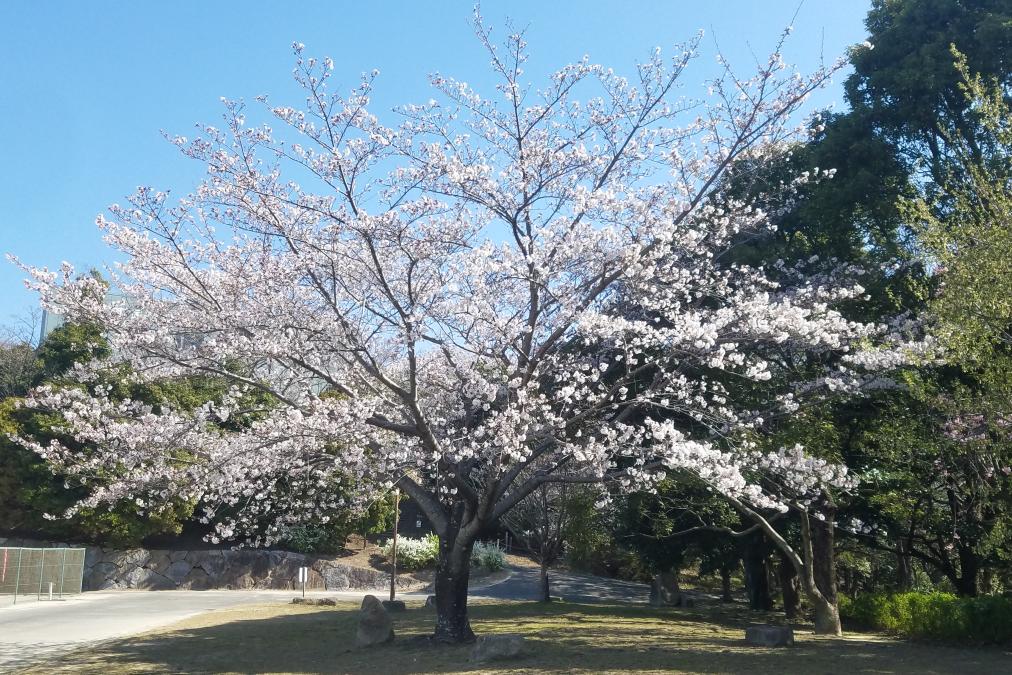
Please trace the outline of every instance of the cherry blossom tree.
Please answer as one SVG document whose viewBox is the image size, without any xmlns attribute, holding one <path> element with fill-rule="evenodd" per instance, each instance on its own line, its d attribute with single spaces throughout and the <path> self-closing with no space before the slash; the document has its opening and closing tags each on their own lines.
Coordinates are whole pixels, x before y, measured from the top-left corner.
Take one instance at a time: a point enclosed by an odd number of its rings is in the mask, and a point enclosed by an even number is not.
<svg viewBox="0 0 1012 675">
<path fill-rule="evenodd" d="M 855 341 L 877 344 L 885 329 L 844 320 L 832 303 L 861 294 L 861 288 L 800 277 L 790 285 L 774 281 L 763 268 L 721 263 L 741 233 L 771 226 L 763 210 L 720 190 L 741 159 L 757 161 L 787 151 L 807 95 L 828 81 L 836 64 L 805 77 L 783 62 L 779 47 L 746 78 L 726 66 L 700 98 L 682 96 L 681 76 L 697 52 L 698 36 L 666 58 L 658 49 L 627 78 L 585 59 L 554 72 L 539 88 L 525 80 L 526 43 L 518 33 L 497 44 L 479 18 L 477 30 L 499 84 L 484 96 L 463 82 L 435 74 L 433 100 L 398 109 L 399 122 L 388 127 L 368 110 L 375 71 L 345 96 L 331 88 L 333 61 L 308 58 L 297 43 L 295 77 L 307 94 L 301 110 L 257 99 L 279 127 L 247 123 L 247 104 L 225 99 L 225 125 L 201 127 L 198 138 L 170 137 L 185 155 L 207 167 L 197 191 L 178 200 L 145 187 L 97 223 L 125 261 L 107 274 L 113 291 L 71 270 L 29 270 L 47 310 L 105 326 L 115 354 L 140 381 L 202 373 L 231 380 L 233 389 L 192 413 L 109 398 L 98 366 L 80 365 L 77 377 L 89 387 L 36 390 L 31 404 L 61 411 L 74 435 L 101 450 L 85 456 L 55 444 L 35 447 L 59 469 L 94 484 L 89 506 L 129 498 L 150 510 L 171 496 L 199 502 L 222 540 L 245 536 L 255 546 L 278 539 L 295 524 L 356 505 L 331 487 L 351 481 L 363 497 L 398 486 L 415 500 L 439 533 L 436 639 L 461 642 L 473 638 L 467 615 L 469 556 L 476 538 L 544 484 L 609 482 L 625 489 L 648 489 L 669 470 L 688 470 L 744 509 L 781 511 L 801 501 L 824 485 L 848 485 L 847 470 L 794 451 L 767 455 L 746 439 L 762 426 L 764 411 L 735 399 L 721 378 L 768 379 L 770 370 L 755 346 L 773 343 L 797 353 L 844 354 Z M 223 433 L 216 421 L 250 412 L 246 400 L 271 400 L 239 431 Z M 822 379 L 836 387 L 862 379 L 848 368 Z M 790 382 L 769 407 L 799 401 Z M 774 470 L 779 483 L 751 479 L 756 472 Z M 828 169 L 813 169 L 797 182 L 826 178 Z M 852 367 L 891 359 L 877 355 Z"/>
</svg>

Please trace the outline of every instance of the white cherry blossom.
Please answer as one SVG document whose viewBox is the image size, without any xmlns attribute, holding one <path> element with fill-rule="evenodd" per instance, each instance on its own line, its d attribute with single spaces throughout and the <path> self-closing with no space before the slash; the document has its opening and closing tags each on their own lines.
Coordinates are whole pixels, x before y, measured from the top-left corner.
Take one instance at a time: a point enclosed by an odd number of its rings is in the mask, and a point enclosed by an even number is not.
<svg viewBox="0 0 1012 675">
<path fill-rule="evenodd" d="M 496 46 L 482 27 L 499 91 L 479 93 L 465 83 L 435 74 L 433 100 L 401 108 L 391 122 L 369 111 L 375 72 L 345 95 L 333 89 L 333 62 L 308 58 L 297 43 L 295 77 L 307 94 L 303 107 L 225 100 L 224 125 L 169 140 L 207 169 L 201 186 L 181 199 L 144 187 L 97 222 L 124 261 L 106 274 L 112 289 L 65 266 L 59 271 L 29 270 L 45 307 L 72 320 L 104 324 L 117 360 L 127 362 L 139 380 L 202 374 L 232 380 L 233 393 L 192 413 L 112 400 L 101 390 L 42 388 L 28 404 L 62 411 L 70 432 L 97 449 L 83 454 L 57 444 L 35 448 L 59 469 L 96 486 L 88 505 L 135 496 L 150 504 L 175 496 L 200 502 L 223 540 L 246 534 L 265 544 L 302 517 L 320 518 L 349 504 L 335 497 L 334 485 L 355 486 L 358 499 L 397 485 L 418 501 L 443 541 L 441 569 L 455 569 L 479 533 L 539 486 L 551 481 L 614 482 L 629 489 L 648 488 L 667 471 L 692 471 L 715 490 L 758 508 L 780 510 L 827 485 L 850 486 L 845 469 L 809 457 L 799 448 L 762 456 L 739 438 L 763 425 L 762 413 L 737 400 L 726 378 L 769 383 L 774 369 L 761 355 L 765 346 L 832 357 L 887 337 L 887 327 L 848 322 L 833 306 L 864 291 L 829 277 L 796 277 L 729 262 L 726 254 L 744 235 L 771 228 L 769 214 L 723 191 L 740 160 L 761 161 L 785 152 L 802 131 L 790 122 L 810 93 L 828 80 L 836 65 L 802 77 L 774 53 L 751 78 L 726 71 L 708 85 L 712 96 L 682 95 L 680 76 L 697 52 L 698 37 L 666 57 L 655 51 L 628 79 L 585 59 L 560 69 L 538 88 L 522 78 L 526 47 L 518 34 Z M 254 391 L 268 394 L 274 405 L 246 429 L 224 433 L 219 426 Z M 824 385 L 863 377 L 853 369 L 896 360 L 890 351 L 879 351 L 826 374 Z M 450 638 L 464 633 L 450 600 L 440 600 L 440 629 Z M 787 381 L 768 407 L 797 406 L 805 389 Z M 467 573 L 437 582 L 438 598 L 459 597 L 459 578 Z M 794 183 L 831 177 L 833 170 L 812 168 Z M 103 363 L 80 371 L 98 376 Z M 264 113 L 274 122 L 253 124 Z"/>
</svg>

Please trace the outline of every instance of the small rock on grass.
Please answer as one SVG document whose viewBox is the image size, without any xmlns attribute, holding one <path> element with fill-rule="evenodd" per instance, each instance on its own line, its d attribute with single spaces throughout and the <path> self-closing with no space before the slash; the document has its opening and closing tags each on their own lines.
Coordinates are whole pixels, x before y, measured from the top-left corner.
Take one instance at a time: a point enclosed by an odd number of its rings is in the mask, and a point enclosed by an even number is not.
<svg viewBox="0 0 1012 675">
<path fill-rule="evenodd" d="M 389 612 L 401 612 L 406 611 L 406 606 L 404 601 L 398 600 L 386 600 L 382 601 L 383 607 Z"/>
</svg>

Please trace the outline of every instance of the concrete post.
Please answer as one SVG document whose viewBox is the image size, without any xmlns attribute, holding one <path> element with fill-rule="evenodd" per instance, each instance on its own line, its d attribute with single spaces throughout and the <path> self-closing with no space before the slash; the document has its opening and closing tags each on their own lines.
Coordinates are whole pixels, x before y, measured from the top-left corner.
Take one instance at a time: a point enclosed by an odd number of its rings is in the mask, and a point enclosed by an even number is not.
<svg viewBox="0 0 1012 675">
<path fill-rule="evenodd" d="M 12 604 L 16 604 L 16 600 L 20 581 L 21 565 L 23 553 L 23 548 L 18 548 L 18 561 L 16 577 L 14 592 L 14 600 Z"/>
</svg>

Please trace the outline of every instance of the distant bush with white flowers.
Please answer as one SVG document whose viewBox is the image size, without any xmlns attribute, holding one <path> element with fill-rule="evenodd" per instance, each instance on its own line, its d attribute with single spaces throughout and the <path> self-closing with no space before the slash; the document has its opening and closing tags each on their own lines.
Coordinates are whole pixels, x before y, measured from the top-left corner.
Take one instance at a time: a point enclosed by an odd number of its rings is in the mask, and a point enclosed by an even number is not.
<svg viewBox="0 0 1012 675">
<path fill-rule="evenodd" d="M 430 534 L 422 538 L 398 537 L 397 560 L 398 569 L 406 571 L 412 571 L 434 566 L 438 559 L 439 545 L 438 535 Z M 496 544 L 489 544 L 478 542 L 473 547 L 470 560 L 471 566 L 481 568 L 491 572 L 503 569 L 506 563 L 504 550 Z M 381 554 L 389 561 L 392 554 L 392 540 L 388 540 L 381 545 Z"/>
<path fill-rule="evenodd" d="M 498 571 L 504 568 L 506 563 L 504 550 L 496 544 L 488 544 L 481 542 L 476 542 L 472 550 L 471 557 L 471 566 L 482 568 L 490 572 Z"/>
<path fill-rule="evenodd" d="M 421 538 L 399 537 L 397 549 L 397 568 L 409 571 L 421 569 L 435 564 L 438 557 L 439 543 L 437 535 L 431 534 Z M 390 560 L 392 553 L 392 540 L 387 540 L 381 547 L 381 554 Z"/>
</svg>

